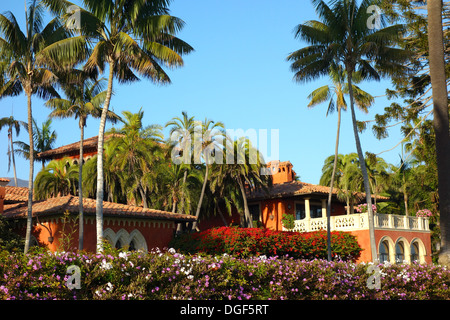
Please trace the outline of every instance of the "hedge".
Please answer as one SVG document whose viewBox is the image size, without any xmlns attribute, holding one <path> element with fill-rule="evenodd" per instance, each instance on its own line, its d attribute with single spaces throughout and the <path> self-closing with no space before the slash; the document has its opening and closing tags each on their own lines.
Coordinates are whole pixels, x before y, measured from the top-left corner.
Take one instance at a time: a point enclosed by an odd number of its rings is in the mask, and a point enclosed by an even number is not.
<svg viewBox="0 0 450 320">
<path fill-rule="evenodd" d="M 21 253 L 11 254 L 7 252 L 0 253 L 0 300 L 26 299 L 101 300 L 157 300 L 176 299 L 229 300 L 264 300 L 268 299 L 311 300 L 372 300 L 376 299 L 391 300 L 406 299 L 433 300 L 450 298 L 450 272 L 446 268 L 432 265 L 379 265 L 380 288 L 371 288 L 366 284 L 373 273 L 368 268 L 373 266 L 369 264 L 356 264 L 351 262 L 318 260 L 298 260 L 291 258 L 260 257 L 238 258 L 226 254 L 213 256 L 183 255 L 172 249 L 164 253 L 158 250 L 149 253 L 133 252 L 106 252 L 102 254 L 63 252 L 56 253 L 46 252 L 25 255 Z M 69 289 L 67 284 L 69 279 L 68 268 L 74 265 L 80 268 L 80 289 Z"/>
<path fill-rule="evenodd" d="M 274 231 L 266 229 L 258 228 L 221 227 L 206 230 L 199 233 L 183 234 L 177 237 L 172 241 L 170 246 L 184 253 L 190 253 L 221 254 L 225 253 L 239 257 L 247 257 L 264 255 L 268 257 L 275 256 L 283 256 L 287 255 L 296 259 L 327 259 L 327 235 L 325 231 L 302 233 L 282 231 Z M 356 261 L 360 255 L 362 249 L 359 245 L 355 236 L 344 232 L 331 232 L 331 239 L 332 257 L 347 261 Z"/>
</svg>

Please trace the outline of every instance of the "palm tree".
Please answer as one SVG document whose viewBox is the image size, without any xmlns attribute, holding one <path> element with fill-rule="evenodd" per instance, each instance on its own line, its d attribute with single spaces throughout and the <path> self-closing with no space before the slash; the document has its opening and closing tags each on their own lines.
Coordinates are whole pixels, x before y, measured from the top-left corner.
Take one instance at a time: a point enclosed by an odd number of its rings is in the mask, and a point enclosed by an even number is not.
<svg viewBox="0 0 450 320">
<path fill-rule="evenodd" d="M 182 117 L 174 117 L 166 123 L 165 128 L 170 127 L 169 138 L 168 144 L 172 147 L 172 152 L 171 156 L 175 163 L 179 163 L 183 162 L 186 166 L 187 165 L 192 163 L 193 150 L 193 140 L 196 121 L 193 116 L 189 117 L 186 111 L 182 111 Z"/>
<path fill-rule="evenodd" d="M 450 180 L 448 173 L 450 170 L 450 144 L 449 125 L 448 102 L 448 95 L 444 52 L 442 14 L 443 5 L 442 0 L 427 0 L 428 20 L 428 33 L 430 74 L 433 96 L 433 103 L 434 117 L 433 124 L 436 137 L 435 141 L 437 161 L 438 173 L 440 220 L 441 239 L 442 247 L 438 257 L 441 264 L 450 265 L 450 200 L 448 196 L 450 192 Z"/>
<path fill-rule="evenodd" d="M 371 184 L 371 191 L 374 197 L 374 205 L 377 206 L 377 199 L 378 195 L 384 191 L 389 183 L 389 174 L 388 172 L 389 166 L 383 158 L 379 157 L 372 153 L 366 152 L 366 166 L 368 171 L 370 186 Z"/>
<path fill-rule="evenodd" d="M 138 75 L 149 79 L 156 83 L 170 83 L 170 78 L 161 66 L 175 67 L 182 66 L 183 62 L 181 55 L 191 52 L 194 48 L 174 35 L 183 28 L 184 22 L 180 19 L 169 15 L 169 0 L 142 1 L 136 0 L 83 0 L 84 5 L 88 11 L 80 8 L 81 33 L 89 37 L 96 42 L 91 54 L 86 63 L 85 70 L 89 72 L 96 69 L 103 73 L 107 64 L 109 71 L 107 92 L 101 116 L 98 139 L 97 175 L 97 205 L 96 209 L 97 231 L 97 250 L 102 252 L 103 224 L 103 159 L 101 155 L 103 151 L 106 116 L 110 105 L 114 77 L 121 83 L 133 82 L 138 80 Z M 64 0 L 44 0 L 52 12 L 70 18 L 66 13 L 68 8 L 73 4 Z"/>
<path fill-rule="evenodd" d="M 272 185 L 272 180 L 270 176 L 261 174 L 262 168 L 265 168 L 264 159 L 257 149 L 253 147 L 249 139 L 242 137 L 233 141 L 228 137 L 226 137 L 226 148 L 233 150 L 231 159 L 229 150 L 226 153 L 226 164 L 218 166 L 218 171 L 216 172 L 221 178 L 221 183 L 224 181 L 232 182 L 238 185 L 243 204 L 243 216 L 241 213 L 241 226 L 253 228 L 253 220 L 249 211 L 247 197 L 247 191 L 251 192 L 258 189 L 266 190 Z"/>
<path fill-rule="evenodd" d="M 53 149 L 55 143 L 57 138 L 57 134 L 56 131 L 51 129 L 52 121 L 53 120 L 50 118 L 43 122 L 41 127 L 39 127 L 33 118 L 33 137 L 34 153 L 33 157 L 34 161 L 39 161 L 37 154 L 43 152 Z M 22 141 L 17 141 L 13 143 L 20 147 L 14 151 L 21 155 L 26 159 L 30 159 L 30 145 Z M 42 168 L 44 170 L 46 160 L 41 158 Z"/>
<path fill-rule="evenodd" d="M 42 200 L 54 197 L 65 196 L 70 194 L 74 195 L 76 191 L 78 172 L 78 167 L 71 162 L 69 158 L 63 158 L 63 159 L 51 161 L 44 169 L 37 174 L 34 187 L 35 197 L 36 200 Z"/>
<path fill-rule="evenodd" d="M 205 173 L 201 192 L 198 204 L 197 205 L 196 215 L 197 220 L 193 223 L 192 230 L 196 229 L 204 196 L 209 175 L 210 166 L 214 161 L 215 156 L 223 147 L 223 141 L 225 134 L 224 129 L 226 128 L 222 122 L 215 122 L 206 118 L 201 124 L 200 122 L 197 130 L 202 134 L 196 139 L 197 134 L 194 133 L 194 163 L 199 164 L 202 156 L 204 158 L 205 166 Z M 221 155 L 217 154 L 222 160 L 223 158 Z"/>
<path fill-rule="evenodd" d="M 240 190 L 235 187 L 235 182 L 231 176 L 227 174 L 227 170 L 223 167 L 229 164 L 220 164 L 216 163 L 212 165 L 211 172 L 210 186 L 211 198 L 208 202 L 213 204 L 212 208 L 214 212 L 219 214 L 225 226 L 229 226 L 226 220 L 221 206 L 224 204 L 228 214 L 231 215 L 234 208 L 241 212 L 245 210 L 243 207 L 243 198 L 240 192 Z"/>
<path fill-rule="evenodd" d="M 54 98 L 47 101 L 45 105 L 53 109 L 49 116 L 52 118 L 68 118 L 73 117 L 78 120 L 80 131 L 80 151 L 78 165 L 79 165 L 78 192 L 80 201 L 79 202 L 79 250 L 83 250 L 84 232 L 83 223 L 84 219 L 83 206 L 82 174 L 84 158 L 83 152 L 84 130 L 86 126 L 87 119 L 90 115 L 95 118 L 99 118 L 102 111 L 101 106 L 105 99 L 106 91 L 102 90 L 104 79 L 94 81 L 88 78 L 85 73 L 81 72 L 81 77 L 80 81 L 74 82 L 66 82 L 63 88 L 67 99 L 59 98 Z M 110 121 L 115 122 L 120 118 L 114 113 L 109 110 L 107 118 Z M 79 70 L 72 70 L 73 73 Z"/>
<path fill-rule="evenodd" d="M 150 171 L 155 167 L 155 163 L 163 158 L 163 153 L 159 144 L 153 138 L 161 139 L 160 127 L 154 126 L 143 127 L 142 121 L 144 114 L 141 108 L 138 113 L 133 113 L 126 111 L 122 111 L 124 125 L 121 129 L 108 131 L 114 135 L 108 142 L 112 152 L 109 156 L 111 169 L 118 172 L 123 191 L 129 201 L 132 197 L 136 203 L 142 202 L 144 207 L 148 208 L 148 201 L 146 193 L 148 186 L 146 179 Z"/>
<path fill-rule="evenodd" d="M 329 75 L 333 83 L 333 87 L 326 85 L 313 91 L 308 97 L 311 101 L 308 105 L 310 108 L 329 100 L 327 115 L 333 112 L 336 108 L 338 113 L 338 118 L 336 139 L 334 164 L 330 184 L 330 189 L 327 204 L 327 242 L 328 260 L 331 261 L 331 228 L 330 223 L 331 217 L 331 202 L 337 163 L 339 144 L 341 117 L 341 109 L 347 110 L 347 104 L 344 97 L 349 91 L 346 85 L 346 74 L 341 65 L 336 65 L 331 63 Z M 360 93 L 355 96 L 355 102 L 361 110 L 367 113 L 370 106 L 374 100 L 372 96 L 355 85 L 353 86 L 354 91 Z M 332 95 L 336 95 L 336 100 L 335 102 Z M 355 78 L 360 75 L 359 74 L 355 74 Z"/>
<path fill-rule="evenodd" d="M 167 143 L 171 149 L 171 159 L 174 164 L 184 164 L 185 170 L 183 180 L 183 184 L 186 184 L 188 172 L 191 170 L 191 166 L 193 154 L 193 144 L 192 144 L 196 122 L 193 116 L 189 117 L 186 111 L 182 111 L 182 117 L 174 117 L 166 123 L 165 128 L 170 127 L 169 138 Z M 181 232 L 182 224 L 178 224 L 177 228 L 177 232 Z M 182 211 L 179 213 L 184 213 L 183 211 L 184 205 L 181 206 Z M 184 197 L 182 197 L 183 202 Z"/>
<path fill-rule="evenodd" d="M 157 178 L 160 189 L 158 193 L 165 196 L 166 201 L 164 210 L 169 210 L 170 205 L 172 212 L 183 212 L 189 214 L 191 210 L 191 206 L 193 195 L 198 188 L 197 187 L 201 180 L 200 173 L 196 170 L 190 170 L 190 166 L 183 163 L 179 164 L 167 163 L 158 167 L 157 173 Z"/>
<path fill-rule="evenodd" d="M 33 0 L 29 7 L 25 9 L 26 21 L 26 28 L 25 33 L 21 30 L 14 14 L 10 12 L 0 15 L 0 32 L 3 36 L 0 40 L 0 52 L 8 54 L 8 82 L 3 86 L 1 97 L 7 94 L 16 95 L 24 90 L 27 97 L 28 125 L 30 156 L 30 164 L 28 188 L 29 189 L 26 237 L 25 241 L 24 252 L 28 251 L 30 245 L 32 222 L 32 212 L 34 165 L 33 125 L 32 120 L 32 96 L 36 94 L 40 97 L 45 99 L 59 96 L 52 84 L 56 81 L 55 73 L 50 70 L 58 70 L 73 64 L 81 58 L 84 52 L 85 40 L 79 37 L 71 37 L 70 31 L 63 26 L 58 18 L 52 20 L 45 26 L 43 22 L 44 7 L 41 2 Z"/>
<path fill-rule="evenodd" d="M 409 201 L 408 196 L 409 190 L 411 187 L 411 176 L 412 172 L 411 162 L 409 161 L 405 161 L 403 157 L 400 157 L 400 166 L 398 170 L 396 173 L 397 177 L 401 184 L 400 190 L 403 194 L 403 199 L 405 211 L 405 215 L 409 217 L 408 203 Z"/>
<path fill-rule="evenodd" d="M 386 26 L 385 17 L 380 16 L 381 29 L 368 28 L 367 23 L 370 17 L 368 10 L 370 6 L 379 2 L 371 0 L 363 0 L 358 4 L 358 0 L 341 0 L 332 2 L 333 6 L 329 7 L 323 0 L 312 0 L 321 21 L 309 21 L 296 27 L 295 37 L 305 41 L 311 45 L 294 52 L 288 56 L 287 60 L 292 62 L 291 69 L 295 74 L 294 79 L 299 82 L 303 82 L 313 80 L 328 74 L 332 62 L 342 65 L 347 73 L 347 80 L 349 91 L 353 128 L 358 155 L 364 180 L 364 185 L 369 212 L 370 239 L 372 252 L 372 260 L 376 261 L 377 255 L 373 224 L 373 215 L 369 180 L 359 137 L 358 129 L 354 107 L 355 101 L 355 93 L 353 89 L 353 77 L 355 72 L 359 70 L 362 80 L 380 80 L 382 76 L 404 74 L 406 70 L 404 63 L 410 55 L 404 50 L 395 47 L 400 39 L 400 35 L 405 28 L 401 25 Z"/>
<path fill-rule="evenodd" d="M 359 200 L 357 193 L 361 189 L 360 187 L 362 179 L 361 171 L 358 160 L 358 157 L 356 153 L 352 153 L 344 155 L 339 154 L 335 161 L 335 155 L 326 158 L 322 171 L 322 175 L 320 181 L 320 185 L 330 185 L 333 170 L 336 162 L 335 177 L 338 190 L 337 197 L 341 200 L 346 202 L 347 214 L 353 213 L 353 206 L 357 200 Z"/>
<path fill-rule="evenodd" d="M 0 119 L 0 132 L 3 127 L 7 127 L 8 133 L 8 172 L 10 169 L 11 161 L 13 165 L 14 181 L 16 187 L 18 186 L 15 162 L 13 132 L 14 129 L 17 137 L 20 132 L 20 127 L 27 129 L 27 125 L 24 121 L 17 120 L 12 116 L 10 117 L 5 117 Z"/>
</svg>

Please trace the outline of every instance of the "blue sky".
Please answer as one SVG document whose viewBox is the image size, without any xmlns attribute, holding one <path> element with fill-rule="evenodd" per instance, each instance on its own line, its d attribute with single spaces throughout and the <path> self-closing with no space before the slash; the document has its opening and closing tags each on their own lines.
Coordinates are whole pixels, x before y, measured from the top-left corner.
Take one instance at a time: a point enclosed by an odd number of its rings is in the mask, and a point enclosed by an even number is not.
<svg viewBox="0 0 450 320">
<path fill-rule="evenodd" d="M 295 83 L 286 58 L 288 54 L 306 45 L 294 38 L 293 30 L 296 25 L 317 18 L 310 0 L 174 0 L 171 6 L 171 14 L 185 20 L 186 25 L 178 36 L 194 47 L 196 51 L 184 57 L 185 67 L 168 71 L 173 84 L 165 86 L 155 85 L 146 80 L 131 84 L 123 85 L 114 84 L 114 95 L 111 102 L 111 109 L 118 113 L 124 110 L 136 112 L 142 107 L 144 111 L 144 123 L 163 125 L 173 117 L 178 116 L 184 111 L 199 120 L 208 119 L 224 122 L 228 129 L 258 130 L 270 130 L 279 130 L 279 160 L 291 162 L 303 182 L 318 183 L 325 157 L 334 154 L 337 114 L 326 116 L 327 103 L 308 110 L 307 96 L 315 89 L 329 82 L 327 78 L 304 84 Z M 389 139 L 378 141 L 369 129 L 361 135 L 362 150 L 378 153 L 393 147 L 401 140 L 398 130 L 391 130 Z M 79 141 L 78 122 L 73 119 L 61 120 L 55 119 L 52 124 L 58 135 L 55 147 Z M 27 120 L 25 94 L 18 97 L 0 99 L 0 118 L 13 114 L 16 119 Z M 343 113 L 340 147 L 340 153 L 356 152 L 350 112 Z M 7 132 L 3 129 L 0 133 L 0 177 L 13 177 L 13 171 L 7 172 Z M 24 28 L 24 1 L 2 1 L 0 12 L 12 11 Z M 383 96 L 387 88 L 392 88 L 389 80 L 379 82 L 366 82 L 359 86 L 375 96 Z M 357 120 L 371 120 L 390 103 L 383 97 L 378 97 L 368 116 L 357 110 Z M 45 101 L 34 97 L 32 102 L 34 117 L 39 125 L 46 119 L 50 111 L 44 105 Z M 28 176 L 29 162 L 16 156 L 18 178 L 27 180 Z M 400 147 L 381 155 L 388 162 L 398 164 L 401 151 Z M 85 134 L 86 138 L 98 135 L 99 120 L 90 119 Z M 28 141 L 27 133 L 23 130 L 17 140 Z M 268 160 L 272 160 L 269 145 Z M 35 171 L 41 168 L 37 163 Z"/>
</svg>

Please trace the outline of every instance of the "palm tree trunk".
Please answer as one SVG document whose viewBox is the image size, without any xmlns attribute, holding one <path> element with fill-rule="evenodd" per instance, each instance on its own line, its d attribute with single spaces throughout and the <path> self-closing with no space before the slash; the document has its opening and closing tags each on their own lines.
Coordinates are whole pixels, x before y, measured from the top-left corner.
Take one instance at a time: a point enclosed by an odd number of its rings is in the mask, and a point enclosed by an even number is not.
<svg viewBox="0 0 450 320">
<path fill-rule="evenodd" d="M 330 190 L 328 195 L 327 210 L 327 253 L 328 261 L 332 261 L 331 250 L 331 203 L 334 183 L 335 175 L 337 167 L 338 155 L 339 143 L 340 135 L 341 113 L 341 108 L 338 104 L 338 121 L 336 139 L 335 150 L 335 154 L 333 168 L 330 185 Z"/>
<path fill-rule="evenodd" d="M 174 201 L 172 209 L 172 213 L 176 213 L 177 201 Z"/>
<path fill-rule="evenodd" d="M 354 133 L 358 156 L 360 164 L 363 177 L 365 193 L 366 193 L 366 201 L 368 209 L 369 221 L 369 233 L 371 249 L 372 261 L 375 263 L 377 259 L 377 251 L 375 239 L 374 228 L 374 221 L 369 180 L 363 152 L 362 151 L 361 145 L 359 137 L 356 118 L 354 104 L 354 95 L 352 82 L 353 68 L 346 66 L 348 77 L 348 83 L 350 99 L 350 103 L 352 118 L 353 129 Z"/>
<path fill-rule="evenodd" d="M 228 224 L 226 220 L 224 215 L 223 214 L 222 210 L 221 210 L 219 205 L 218 205 L 216 201 L 215 205 L 220 216 L 223 222 L 225 227 L 228 227 Z"/>
<path fill-rule="evenodd" d="M 115 66 L 114 62 L 111 58 L 109 64 L 109 74 L 107 91 L 103 109 L 102 112 L 100 123 L 98 139 L 97 164 L 97 184 L 96 207 L 96 226 L 97 248 L 97 252 L 103 252 L 103 208 L 104 186 L 103 158 L 104 133 L 105 131 L 106 119 L 111 99 Z"/>
<path fill-rule="evenodd" d="M 198 223 L 198 220 L 202 203 L 205 191 L 209 173 L 209 165 L 206 163 L 205 162 L 206 167 L 204 180 L 200 197 L 199 202 L 197 206 L 196 215 L 195 214 L 196 220 L 193 224 L 192 226 L 192 230 L 193 232 L 196 228 Z"/>
<path fill-rule="evenodd" d="M 443 7 L 442 0 L 427 0 L 428 20 L 429 61 L 433 100 L 434 122 L 436 153 L 437 158 L 438 180 L 440 219 L 441 243 L 441 250 L 439 254 L 439 263 L 445 265 L 450 265 L 450 177 L 448 174 L 450 171 L 450 147 L 449 124 L 448 95 L 446 82 L 442 17 L 442 11 Z"/>
<path fill-rule="evenodd" d="M 32 216 L 33 194 L 33 187 L 34 165 L 34 145 L 33 134 L 32 111 L 31 96 L 32 94 L 31 89 L 31 85 L 27 85 L 26 91 L 27 97 L 28 121 L 29 145 L 29 158 L 30 166 L 29 170 L 28 193 L 28 201 L 27 220 L 26 235 L 25 240 L 24 253 L 27 253 L 30 247 L 31 234 L 32 228 Z"/>
<path fill-rule="evenodd" d="M 408 205 L 408 196 L 406 192 L 404 192 L 404 198 L 405 214 L 407 216 L 409 216 Z"/>
<path fill-rule="evenodd" d="M 247 199 L 245 191 L 244 185 L 240 176 L 238 178 L 238 183 L 242 194 L 244 206 L 245 226 L 246 227 L 253 228 L 253 223 L 252 218 L 249 211 Z"/>
<path fill-rule="evenodd" d="M 80 144 L 79 167 L 79 180 L 78 184 L 79 194 L 79 250 L 83 250 L 84 234 L 84 223 L 83 200 L 82 180 L 83 158 L 83 148 L 84 132 L 85 120 L 84 118 L 80 116 Z"/>
<path fill-rule="evenodd" d="M 13 141 L 12 130 L 11 133 L 10 137 L 11 149 L 11 157 L 13 165 L 14 181 L 16 187 L 18 186 L 16 170 L 15 159 L 14 150 Z"/>
</svg>

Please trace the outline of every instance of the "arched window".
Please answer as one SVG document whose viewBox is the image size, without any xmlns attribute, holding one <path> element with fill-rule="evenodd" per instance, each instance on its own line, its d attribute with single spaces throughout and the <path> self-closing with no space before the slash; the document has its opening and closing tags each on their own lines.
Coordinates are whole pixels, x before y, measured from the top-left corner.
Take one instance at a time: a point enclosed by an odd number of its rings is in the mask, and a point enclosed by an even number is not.
<svg viewBox="0 0 450 320">
<path fill-rule="evenodd" d="M 415 242 L 411 244 L 411 262 L 420 262 L 420 251 L 419 246 L 417 242 Z"/>
<path fill-rule="evenodd" d="M 114 231 L 109 228 L 108 228 L 104 230 L 103 238 L 107 240 L 111 246 L 115 246 L 115 235 Z"/>
<path fill-rule="evenodd" d="M 132 251 L 137 250 L 148 251 L 148 247 L 145 239 L 143 235 L 136 229 L 130 233 L 129 240 L 130 238 L 129 246 L 129 250 Z"/>
<path fill-rule="evenodd" d="M 121 239 L 118 239 L 115 245 L 116 250 L 117 249 L 121 249 L 122 248 L 122 244 L 120 240 Z"/>
<path fill-rule="evenodd" d="M 389 244 L 387 240 L 384 240 L 380 245 L 379 254 L 380 262 L 382 263 L 389 262 Z"/>
<path fill-rule="evenodd" d="M 405 259 L 405 249 L 402 241 L 398 241 L 395 247 L 395 251 L 396 263 L 400 264 L 401 262 L 402 264 Z"/>
</svg>

